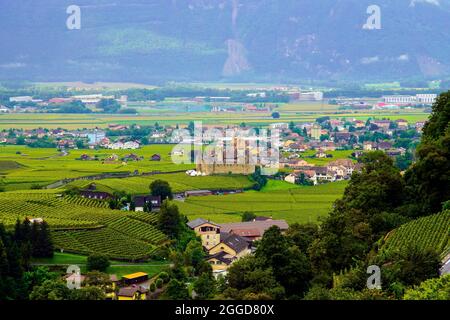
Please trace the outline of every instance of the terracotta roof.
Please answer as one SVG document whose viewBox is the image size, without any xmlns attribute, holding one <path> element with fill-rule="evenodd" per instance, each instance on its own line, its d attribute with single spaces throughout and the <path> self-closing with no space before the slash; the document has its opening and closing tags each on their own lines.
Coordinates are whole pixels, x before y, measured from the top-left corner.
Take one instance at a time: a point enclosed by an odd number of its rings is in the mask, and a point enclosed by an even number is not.
<svg viewBox="0 0 450 320">
<path fill-rule="evenodd" d="M 242 237 L 256 237 L 260 236 L 260 232 L 258 229 L 255 228 L 251 229 L 233 229 L 229 232 Z"/>
<path fill-rule="evenodd" d="M 267 220 L 265 221 L 254 221 L 246 222 L 232 223 L 220 224 L 221 232 L 229 233 L 231 230 L 242 229 L 255 229 L 259 231 L 259 236 L 263 236 L 264 232 L 268 229 L 273 226 L 278 226 L 282 230 L 287 230 L 289 226 L 285 220 Z"/>
</svg>

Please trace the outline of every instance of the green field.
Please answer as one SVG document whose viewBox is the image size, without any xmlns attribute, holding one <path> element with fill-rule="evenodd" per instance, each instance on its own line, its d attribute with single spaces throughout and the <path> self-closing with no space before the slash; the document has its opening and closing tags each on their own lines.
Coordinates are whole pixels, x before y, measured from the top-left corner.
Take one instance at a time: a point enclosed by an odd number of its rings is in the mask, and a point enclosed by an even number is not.
<svg viewBox="0 0 450 320">
<path fill-rule="evenodd" d="M 339 182 L 311 187 L 297 186 L 281 181 L 270 181 L 268 185 L 261 192 L 251 191 L 240 194 L 218 196 L 196 197 L 190 197 L 183 202 L 175 201 L 182 213 L 186 215 L 191 220 L 197 218 L 202 218 L 209 219 L 218 223 L 233 222 L 237 222 L 241 220 L 241 216 L 243 212 L 248 211 L 253 212 L 258 215 L 266 216 L 270 216 L 276 219 L 284 219 L 289 223 L 300 222 L 298 223 L 315 222 L 320 216 L 324 216 L 331 210 L 333 202 L 342 196 L 344 190 L 347 184 L 346 182 Z"/>
<path fill-rule="evenodd" d="M 143 272 L 148 273 L 150 277 L 154 276 L 169 266 L 167 262 L 151 261 L 144 263 L 127 263 L 122 261 L 110 260 L 111 266 L 105 271 L 109 274 L 115 274 L 119 278 L 124 275 L 139 272 Z M 47 258 L 33 259 L 32 262 L 34 265 L 55 266 L 61 266 L 78 265 L 83 273 L 86 272 L 86 268 L 87 256 L 67 253 L 55 252 L 53 258 Z"/>
<path fill-rule="evenodd" d="M 212 176 L 203 176 L 193 177 L 189 176 L 184 173 L 176 173 L 172 174 L 163 174 L 141 177 L 134 177 L 122 179 L 105 179 L 96 181 L 97 189 L 105 192 L 122 191 L 133 194 L 149 194 L 149 186 L 152 181 L 159 179 L 164 180 L 170 183 L 173 192 L 182 192 L 190 190 L 194 190 L 209 189 L 213 190 L 218 189 L 240 189 L 252 187 L 252 183 L 247 176 L 234 175 Z M 81 180 L 69 184 L 68 186 L 86 187 L 91 182 L 88 182 Z"/>
<path fill-rule="evenodd" d="M 307 151 L 299 154 L 299 159 L 302 159 L 306 161 L 311 164 L 319 166 L 324 166 L 328 164 L 330 162 L 340 159 L 347 159 L 351 157 L 351 154 L 356 150 L 345 150 L 325 151 L 324 153 L 332 155 L 332 157 L 330 158 L 318 158 L 314 157 L 317 151 L 313 150 L 307 150 Z"/>
<path fill-rule="evenodd" d="M 394 120 L 402 118 L 412 123 L 428 119 L 429 114 L 422 109 L 382 110 L 371 110 L 355 111 L 337 110 L 336 106 L 325 103 L 303 102 L 305 103 L 279 104 L 280 119 L 273 119 L 270 112 L 266 113 L 246 113 L 242 112 L 230 113 L 190 112 L 181 112 L 169 104 L 163 108 L 152 106 L 139 107 L 139 115 L 75 114 L 0 114 L 0 129 L 19 128 L 28 129 L 42 127 L 52 129 L 62 127 L 68 129 L 93 128 L 97 127 L 104 128 L 113 123 L 128 125 L 134 124 L 143 125 L 152 125 L 156 122 L 162 124 L 185 125 L 190 121 L 201 121 L 205 124 L 221 125 L 246 123 L 250 125 L 265 126 L 271 123 L 282 122 L 311 122 L 319 117 L 328 116 L 334 119 L 355 119 L 366 120 L 370 118 L 387 118 Z"/>
<path fill-rule="evenodd" d="M 45 186 L 62 179 L 96 175 L 104 173 L 112 173 L 133 172 L 137 170 L 141 173 L 155 171 L 167 172 L 191 169 L 195 165 L 187 164 L 174 164 L 169 155 L 174 145 L 150 145 L 136 150 L 70 150 L 69 154 L 65 156 L 61 155 L 56 149 L 34 148 L 30 148 L 26 146 L 0 146 L 0 186 L 3 186 L 7 191 L 29 189 L 34 185 Z M 104 163 L 100 160 L 91 160 L 87 161 L 77 160 L 85 153 L 93 158 L 96 156 L 100 159 L 104 159 L 111 155 L 115 154 L 121 157 L 131 153 L 145 157 L 140 161 L 135 161 L 124 163 L 120 161 L 112 163 Z M 156 153 L 161 155 L 161 161 L 150 161 L 150 157 Z"/>
</svg>

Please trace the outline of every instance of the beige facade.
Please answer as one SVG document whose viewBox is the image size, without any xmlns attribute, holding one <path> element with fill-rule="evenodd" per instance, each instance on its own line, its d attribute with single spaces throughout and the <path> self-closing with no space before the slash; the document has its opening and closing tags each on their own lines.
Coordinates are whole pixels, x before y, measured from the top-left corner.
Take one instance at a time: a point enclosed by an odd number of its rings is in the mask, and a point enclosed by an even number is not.
<svg viewBox="0 0 450 320">
<path fill-rule="evenodd" d="M 195 231 L 196 235 L 200 236 L 202 243 L 203 246 L 208 250 L 213 247 L 220 243 L 220 230 L 219 226 L 216 225 L 211 223 L 206 223 L 194 228 L 194 233 Z"/>
</svg>

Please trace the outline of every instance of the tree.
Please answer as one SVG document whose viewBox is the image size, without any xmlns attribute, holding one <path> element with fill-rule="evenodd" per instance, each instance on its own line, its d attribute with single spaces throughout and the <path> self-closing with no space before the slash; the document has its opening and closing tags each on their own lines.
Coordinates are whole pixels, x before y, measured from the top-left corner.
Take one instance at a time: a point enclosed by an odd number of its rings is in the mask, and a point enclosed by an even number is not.
<svg viewBox="0 0 450 320">
<path fill-rule="evenodd" d="M 86 274 L 86 279 L 84 282 L 86 286 L 94 286 L 99 287 L 105 290 L 111 286 L 112 286 L 112 282 L 109 275 L 105 273 L 94 270 L 95 271 L 91 271 Z"/>
<path fill-rule="evenodd" d="M 25 142 L 25 137 L 21 136 L 20 136 L 16 138 L 16 145 L 25 145 L 26 141 Z"/>
<path fill-rule="evenodd" d="M 286 237 L 281 234 L 281 230 L 274 225 L 265 232 L 257 247 L 255 254 L 256 258 L 260 261 L 263 266 L 272 270 L 275 278 L 284 288 L 288 296 L 293 295 L 302 296 L 307 290 L 309 281 L 312 277 L 310 264 L 308 259 L 305 254 L 300 251 L 298 247 L 291 245 Z"/>
<path fill-rule="evenodd" d="M 193 288 L 196 293 L 197 294 L 196 299 L 202 300 L 206 300 L 212 298 L 214 295 L 216 291 L 216 285 L 215 281 L 212 277 L 207 274 L 202 274 L 194 281 Z"/>
<path fill-rule="evenodd" d="M 440 95 L 433 106 L 431 115 L 423 130 L 422 140 L 416 151 L 417 160 L 405 174 L 407 202 L 408 206 L 405 211 L 409 211 L 411 216 L 418 216 L 427 215 L 439 212 L 441 209 L 442 203 L 450 199 L 450 129 L 449 125 L 450 121 L 450 91 Z"/>
<path fill-rule="evenodd" d="M 375 260 L 375 264 L 382 265 L 387 264 L 382 275 L 382 281 L 389 287 L 396 283 L 400 283 L 406 287 L 420 284 L 422 282 L 430 278 L 434 278 L 439 276 L 440 258 L 438 253 L 431 249 L 422 249 L 413 244 L 392 253 L 386 257 L 381 257 L 381 261 Z"/>
<path fill-rule="evenodd" d="M 69 300 L 71 296 L 71 291 L 63 281 L 59 280 L 46 280 L 39 286 L 35 286 L 29 296 L 30 300 Z"/>
<path fill-rule="evenodd" d="M 365 257 L 373 243 L 386 233 L 405 221 L 401 214 L 396 211 L 399 206 L 403 204 L 404 196 L 404 182 L 398 169 L 393 165 L 393 161 L 382 152 L 372 152 L 364 155 L 360 158 L 363 168 L 361 173 L 354 173 L 344 192 L 343 198 L 336 201 L 333 209 L 329 216 L 322 223 L 318 238 L 314 240 L 309 250 L 312 263 L 316 274 L 324 272 L 329 274 L 333 271 L 339 271 L 352 265 L 354 261 Z"/>
<path fill-rule="evenodd" d="M 98 102 L 97 107 L 98 108 L 103 110 L 103 112 L 108 113 L 116 113 L 121 107 L 120 103 L 113 99 L 103 99 Z"/>
<path fill-rule="evenodd" d="M 97 270 L 95 271 L 105 272 L 110 265 L 110 263 L 108 257 L 104 255 L 98 254 L 92 254 L 88 256 L 87 261 L 87 269 L 88 271 L 92 271 Z"/>
<path fill-rule="evenodd" d="M 404 300 L 450 300 L 450 275 L 446 275 L 441 277 L 429 279 L 421 283 L 420 285 L 406 291 L 403 297 Z"/>
<path fill-rule="evenodd" d="M 185 264 L 188 266 L 192 266 L 195 270 L 198 275 L 198 269 L 205 257 L 205 255 L 201 242 L 196 239 L 195 240 L 191 240 L 188 244 L 185 251 L 184 252 Z"/>
<path fill-rule="evenodd" d="M 189 293 L 188 289 L 184 283 L 179 281 L 175 279 L 172 279 L 168 284 L 165 294 L 165 298 L 166 297 L 171 300 L 188 300 L 189 298 Z"/>
<path fill-rule="evenodd" d="M 46 281 L 47 280 L 56 280 L 58 279 L 60 275 L 56 272 L 50 272 L 48 268 L 44 266 L 40 266 L 24 273 L 23 277 L 24 281 L 24 285 L 27 291 L 31 292 L 34 287 L 42 285 L 42 283 Z"/>
<path fill-rule="evenodd" d="M 150 185 L 151 196 L 160 196 L 162 201 L 163 200 L 168 199 L 172 200 L 173 198 L 172 190 L 168 182 L 167 181 L 159 180 L 154 180 Z"/>
<path fill-rule="evenodd" d="M 162 280 L 164 284 L 165 283 L 169 283 L 168 282 L 170 279 L 170 277 L 168 273 L 166 272 L 161 272 L 158 276 L 158 278 Z"/>
<path fill-rule="evenodd" d="M 162 288 L 164 283 L 163 279 L 159 278 L 155 281 L 156 288 L 160 289 Z"/>
<path fill-rule="evenodd" d="M 253 256 L 246 256 L 233 263 L 228 270 L 226 278 L 228 282 L 228 287 L 223 293 L 225 297 L 233 299 L 241 299 L 259 296 L 262 298 L 263 296 L 267 299 L 283 299 L 285 296 L 284 288 L 277 282 L 270 268 L 263 268 L 257 258 Z"/>
<path fill-rule="evenodd" d="M 46 221 L 39 223 L 32 223 L 32 231 L 33 235 L 32 250 L 33 257 L 44 257 L 49 258 L 53 257 L 54 251 L 53 243 L 51 238 L 50 231 L 49 227 Z"/>
<path fill-rule="evenodd" d="M 70 300 L 105 300 L 106 296 L 104 291 L 101 288 L 93 286 L 88 286 L 75 290 L 71 290 Z"/>
<path fill-rule="evenodd" d="M 253 221 L 256 217 L 256 215 L 252 212 L 244 212 L 242 215 L 242 222 L 244 222 Z"/>
<path fill-rule="evenodd" d="M 296 245 L 302 252 L 306 252 L 316 238 L 317 238 L 319 229 L 317 224 L 311 223 L 305 224 L 301 224 L 295 223 L 290 225 L 286 233 L 286 237 Z"/>
<path fill-rule="evenodd" d="M 91 113 L 92 111 L 84 105 L 81 101 L 77 100 L 69 103 L 60 105 L 59 108 L 52 112 L 65 113 L 72 114 Z"/>
<path fill-rule="evenodd" d="M 182 228 L 181 223 L 182 225 L 182 220 L 178 208 L 175 204 L 170 203 L 168 200 L 164 200 L 161 207 L 158 217 L 158 228 L 164 233 L 172 239 L 178 238 Z"/>
</svg>

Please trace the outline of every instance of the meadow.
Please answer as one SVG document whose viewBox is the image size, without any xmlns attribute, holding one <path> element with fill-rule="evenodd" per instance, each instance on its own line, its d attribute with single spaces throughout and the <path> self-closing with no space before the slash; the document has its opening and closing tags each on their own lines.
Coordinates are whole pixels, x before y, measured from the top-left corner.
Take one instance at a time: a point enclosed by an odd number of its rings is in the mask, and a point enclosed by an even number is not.
<svg viewBox="0 0 450 320">
<path fill-rule="evenodd" d="M 241 216 L 243 212 L 249 211 L 261 216 L 269 216 L 275 219 L 284 219 L 289 223 L 297 223 L 317 222 L 319 217 L 324 216 L 329 213 L 335 200 L 341 197 L 348 182 L 340 182 L 327 184 L 316 186 L 301 186 L 293 185 L 283 181 L 275 181 L 271 180 L 265 188 L 260 192 L 254 191 L 249 191 L 241 194 L 237 194 L 217 196 L 195 197 L 187 198 L 184 202 L 174 201 L 179 207 L 181 212 L 187 216 L 190 220 L 198 218 L 202 218 L 209 219 L 217 223 L 236 222 L 241 221 Z"/>
<path fill-rule="evenodd" d="M 325 151 L 324 153 L 332 155 L 332 157 L 330 158 L 316 158 L 315 155 L 317 151 L 313 150 L 308 150 L 304 152 L 299 154 L 299 159 L 302 159 L 306 161 L 311 164 L 319 166 L 324 166 L 328 164 L 330 162 L 340 159 L 348 159 L 352 156 L 350 155 L 356 150 L 345 150 Z M 357 161 L 353 159 L 352 159 L 355 163 Z"/>
</svg>

